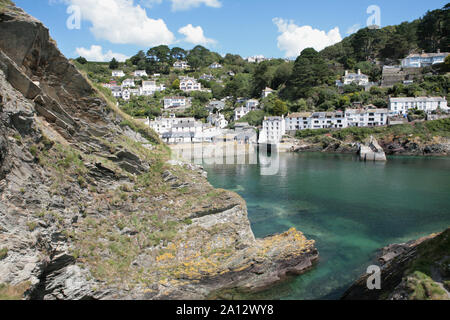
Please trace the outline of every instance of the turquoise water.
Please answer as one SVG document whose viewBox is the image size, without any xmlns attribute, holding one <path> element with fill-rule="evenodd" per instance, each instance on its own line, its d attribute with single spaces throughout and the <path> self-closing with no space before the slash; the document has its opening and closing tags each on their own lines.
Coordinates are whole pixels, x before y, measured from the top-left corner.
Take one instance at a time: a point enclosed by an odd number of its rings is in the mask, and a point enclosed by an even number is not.
<svg viewBox="0 0 450 320">
<path fill-rule="evenodd" d="M 280 154 L 280 169 L 276 175 L 269 176 L 261 175 L 259 165 L 205 165 L 211 183 L 216 187 L 232 190 L 238 193 L 247 201 L 249 216 L 255 236 L 260 237 L 282 232 L 294 226 L 309 238 L 316 240 L 316 245 L 320 253 L 320 261 L 314 270 L 283 284 L 264 294 L 261 298 L 284 299 L 338 299 L 350 284 L 372 264 L 377 250 L 389 244 L 407 241 L 435 232 L 441 231 L 450 226 L 450 158 L 395 157 L 384 163 L 360 162 L 354 155 L 307 154 Z"/>
</svg>

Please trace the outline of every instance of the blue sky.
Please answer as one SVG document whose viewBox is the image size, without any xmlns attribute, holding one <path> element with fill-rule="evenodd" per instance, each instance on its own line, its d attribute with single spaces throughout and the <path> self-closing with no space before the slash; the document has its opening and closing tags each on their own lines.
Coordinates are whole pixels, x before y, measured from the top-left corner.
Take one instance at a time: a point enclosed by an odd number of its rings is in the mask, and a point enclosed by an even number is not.
<svg viewBox="0 0 450 320">
<path fill-rule="evenodd" d="M 163 44 L 190 49 L 198 43 L 222 54 L 235 53 L 244 56 L 263 55 L 267 57 L 295 57 L 303 48 L 314 47 L 319 50 L 344 38 L 351 32 L 367 25 L 368 18 L 374 14 L 367 14 L 367 8 L 373 4 L 380 8 L 381 27 L 413 20 L 424 15 L 426 11 L 442 8 L 448 0 L 415 1 L 413 6 L 411 0 L 347 0 L 343 1 L 329 0 L 306 1 L 302 0 L 113 0 L 15 0 L 16 4 L 43 22 L 50 29 L 51 35 L 58 43 L 60 49 L 68 57 L 86 56 L 90 60 L 110 60 L 113 55 L 121 59 L 134 55 L 139 50 L 146 50 L 154 45 Z M 68 17 L 77 17 L 77 11 L 81 12 L 80 29 L 68 29 L 67 24 Z M 67 13 L 68 6 L 72 6 L 75 16 Z M 70 21 L 77 22 L 77 18 Z"/>
</svg>

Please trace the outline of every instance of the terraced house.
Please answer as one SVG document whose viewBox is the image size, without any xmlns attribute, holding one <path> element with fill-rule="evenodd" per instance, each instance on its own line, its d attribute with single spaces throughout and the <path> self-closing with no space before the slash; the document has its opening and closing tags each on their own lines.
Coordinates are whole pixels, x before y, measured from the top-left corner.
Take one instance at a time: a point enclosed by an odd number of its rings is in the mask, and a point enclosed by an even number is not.
<svg viewBox="0 0 450 320">
<path fill-rule="evenodd" d="M 402 97 L 398 98 L 389 98 L 389 111 L 395 114 L 400 115 L 406 115 L 410 109 L 415 109 L 430 113 L 439 109 L 442 111 L 448 112 L 449 110 L 448 103 L 445 97 Z"/>
<path fill-rule="evenodd" d="M 185 92 L 200 91 L 202 90 L 202 86 L 195 78 L 185 77 L 181 79 L 180 84 L 180 90 L 184 91 Z"/>
<path fill-rule="evenodd" d="M 450 53 L 446 52 L 441 53 L 439 49 L 436 53 L 425 53 L 423 50 L 421 54 L 412 54 L 408 56 L 402 60 L 402 67 L 407 68 L 420 68 L 430 66 L 444 62 L 446 58 Z"/>
<path fill-rule="evenodd" d="M 345 115 L 341 110 L 336 112 L 317 112 L 313 113 L 310 119 L 310 129 L 320 129 L 339 128 L 343 128 L 347 127 L 347 123 Z"/>
<path fill-rule="evenodd" d="M 388 109 L 377 109 L 375 106 L 371 105 L 363 109 L 346 109 L 345 113 L 347 125 L 349 127 L 365 127 L 382 126 L 387 125 L 388 118 L 390 114 Z"/>
</svg>

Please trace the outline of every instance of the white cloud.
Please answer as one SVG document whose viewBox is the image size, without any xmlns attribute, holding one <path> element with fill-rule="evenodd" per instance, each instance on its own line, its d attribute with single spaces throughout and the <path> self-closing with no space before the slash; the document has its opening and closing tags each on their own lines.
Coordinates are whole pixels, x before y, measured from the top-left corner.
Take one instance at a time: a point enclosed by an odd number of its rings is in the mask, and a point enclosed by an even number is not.
<svg viewBox="0 0 450 320">
<path fill-rule="evenodd" d="M 361 30 L 361 26 L 360 24 L 356 24 L 348 28 L 346 34 L 349 35 L 350 35 L 357 32 L 360 28 Z"/>
<path fill-rule="evenodd" d="M 80 7 L 82 15 L 82 19 L 92 23 L 91 31 L 97 39 L 107 40 L 116 44 L 131 44 L 148 47 L 164 44 L 168 45 L 174 43 L 175 39 L 174 35 L 167 27 L 165 23 L 162 19 L 153 19 L 148 16 L 146 10 L 139 5 L 135 5 L 133 0 L 65 0 L 66 2 Z M 156 3 L 160 1 L 152 0 L 151 3 Z"/>
<path fill-rule="evenodd" d="M 175 11 L 189 10 L 189 9 L 201 6 L 203 4 L 209 7 L 218 8 L 222 7 L 222 3 L 218 0 L 171 0 L 172 2 L 172 10 Z"/>
<path fill-rule="evenodd" d="M 185 37 L 183 41 L 197 45 L 204 45 L 213 44 L 217 42 L 213 39 L 210 39 L 205 37 L 204 32 L 201 26 L 194 27 L 192 24 L 188 24 L 178 30 L 179 33 L 184 35 Z"/>
<path fill-rule="evenodd" d="M 155 5 L 161 4 L 162 2 L 162 0 L 139 0 L 140 2 L 144 7 L 151 8 Z"/>
<path fill-rule="evenodd" d="M 278 48 L 285 52 L 285 57 L 296 57 L 305 49 L 311 47 L 318 51 L 336 43 L 342 41 L 342 39 L 338 26 L 328 32 L 311 28 L 313 27 L 307 25 L 303 26 L 298 26 L 292 21 L 285 20 L 281 18 L 274 18 L 273 21 L 278 28 L 278 32 L 282 34 L 277 38 L 278 42 Z"/>
<path fill-rule="evenodd" d="M 113 57 L 114 58 L 120 62 L 124 62 L 128 58 L 126 55 L 118 53 L 113 53 L 110 49 L 107 53 L 103 53 L 103 49 L 101 46 L 97 45 L 92 45 L 89 49 L 83 48 L 85 47 L 76 48 L 76 53 L 80 56 L 84 57 L 85 58 L 89 61 L 104 62 L 111 61 Z"/>
</svg>

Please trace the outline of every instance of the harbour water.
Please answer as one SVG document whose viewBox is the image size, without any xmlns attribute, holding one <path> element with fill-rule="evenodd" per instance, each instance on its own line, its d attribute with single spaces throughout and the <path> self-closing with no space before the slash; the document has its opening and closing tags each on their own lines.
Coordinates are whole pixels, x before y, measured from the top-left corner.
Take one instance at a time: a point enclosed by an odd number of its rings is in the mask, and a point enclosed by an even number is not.
<svg viewBox="0 0 450 320">
<path fill-rule="evenodd" d="M 213 186 L 235 191 L 247 201 L 249 216 L 255 236 L 261 237 L 285 231 L 294 226 L 308 237 L 315 240 L 320 253 L 320 262 L 313 270 L 255 298 L 292 299 L 338 299 L 349 285 L 371 265 L 378 249 L 389 244 L 408 241 L 450 227 L 450 158 L 390 157 L 386 163 L 362 162 L 355 155 L 339 155 L 308 153 L 293 154 L 278 154 L 278 171 L 272 174 L 264 174 L 259 164 L 212 164 L 206 160 L 204 165 Z"/>
</svg>

